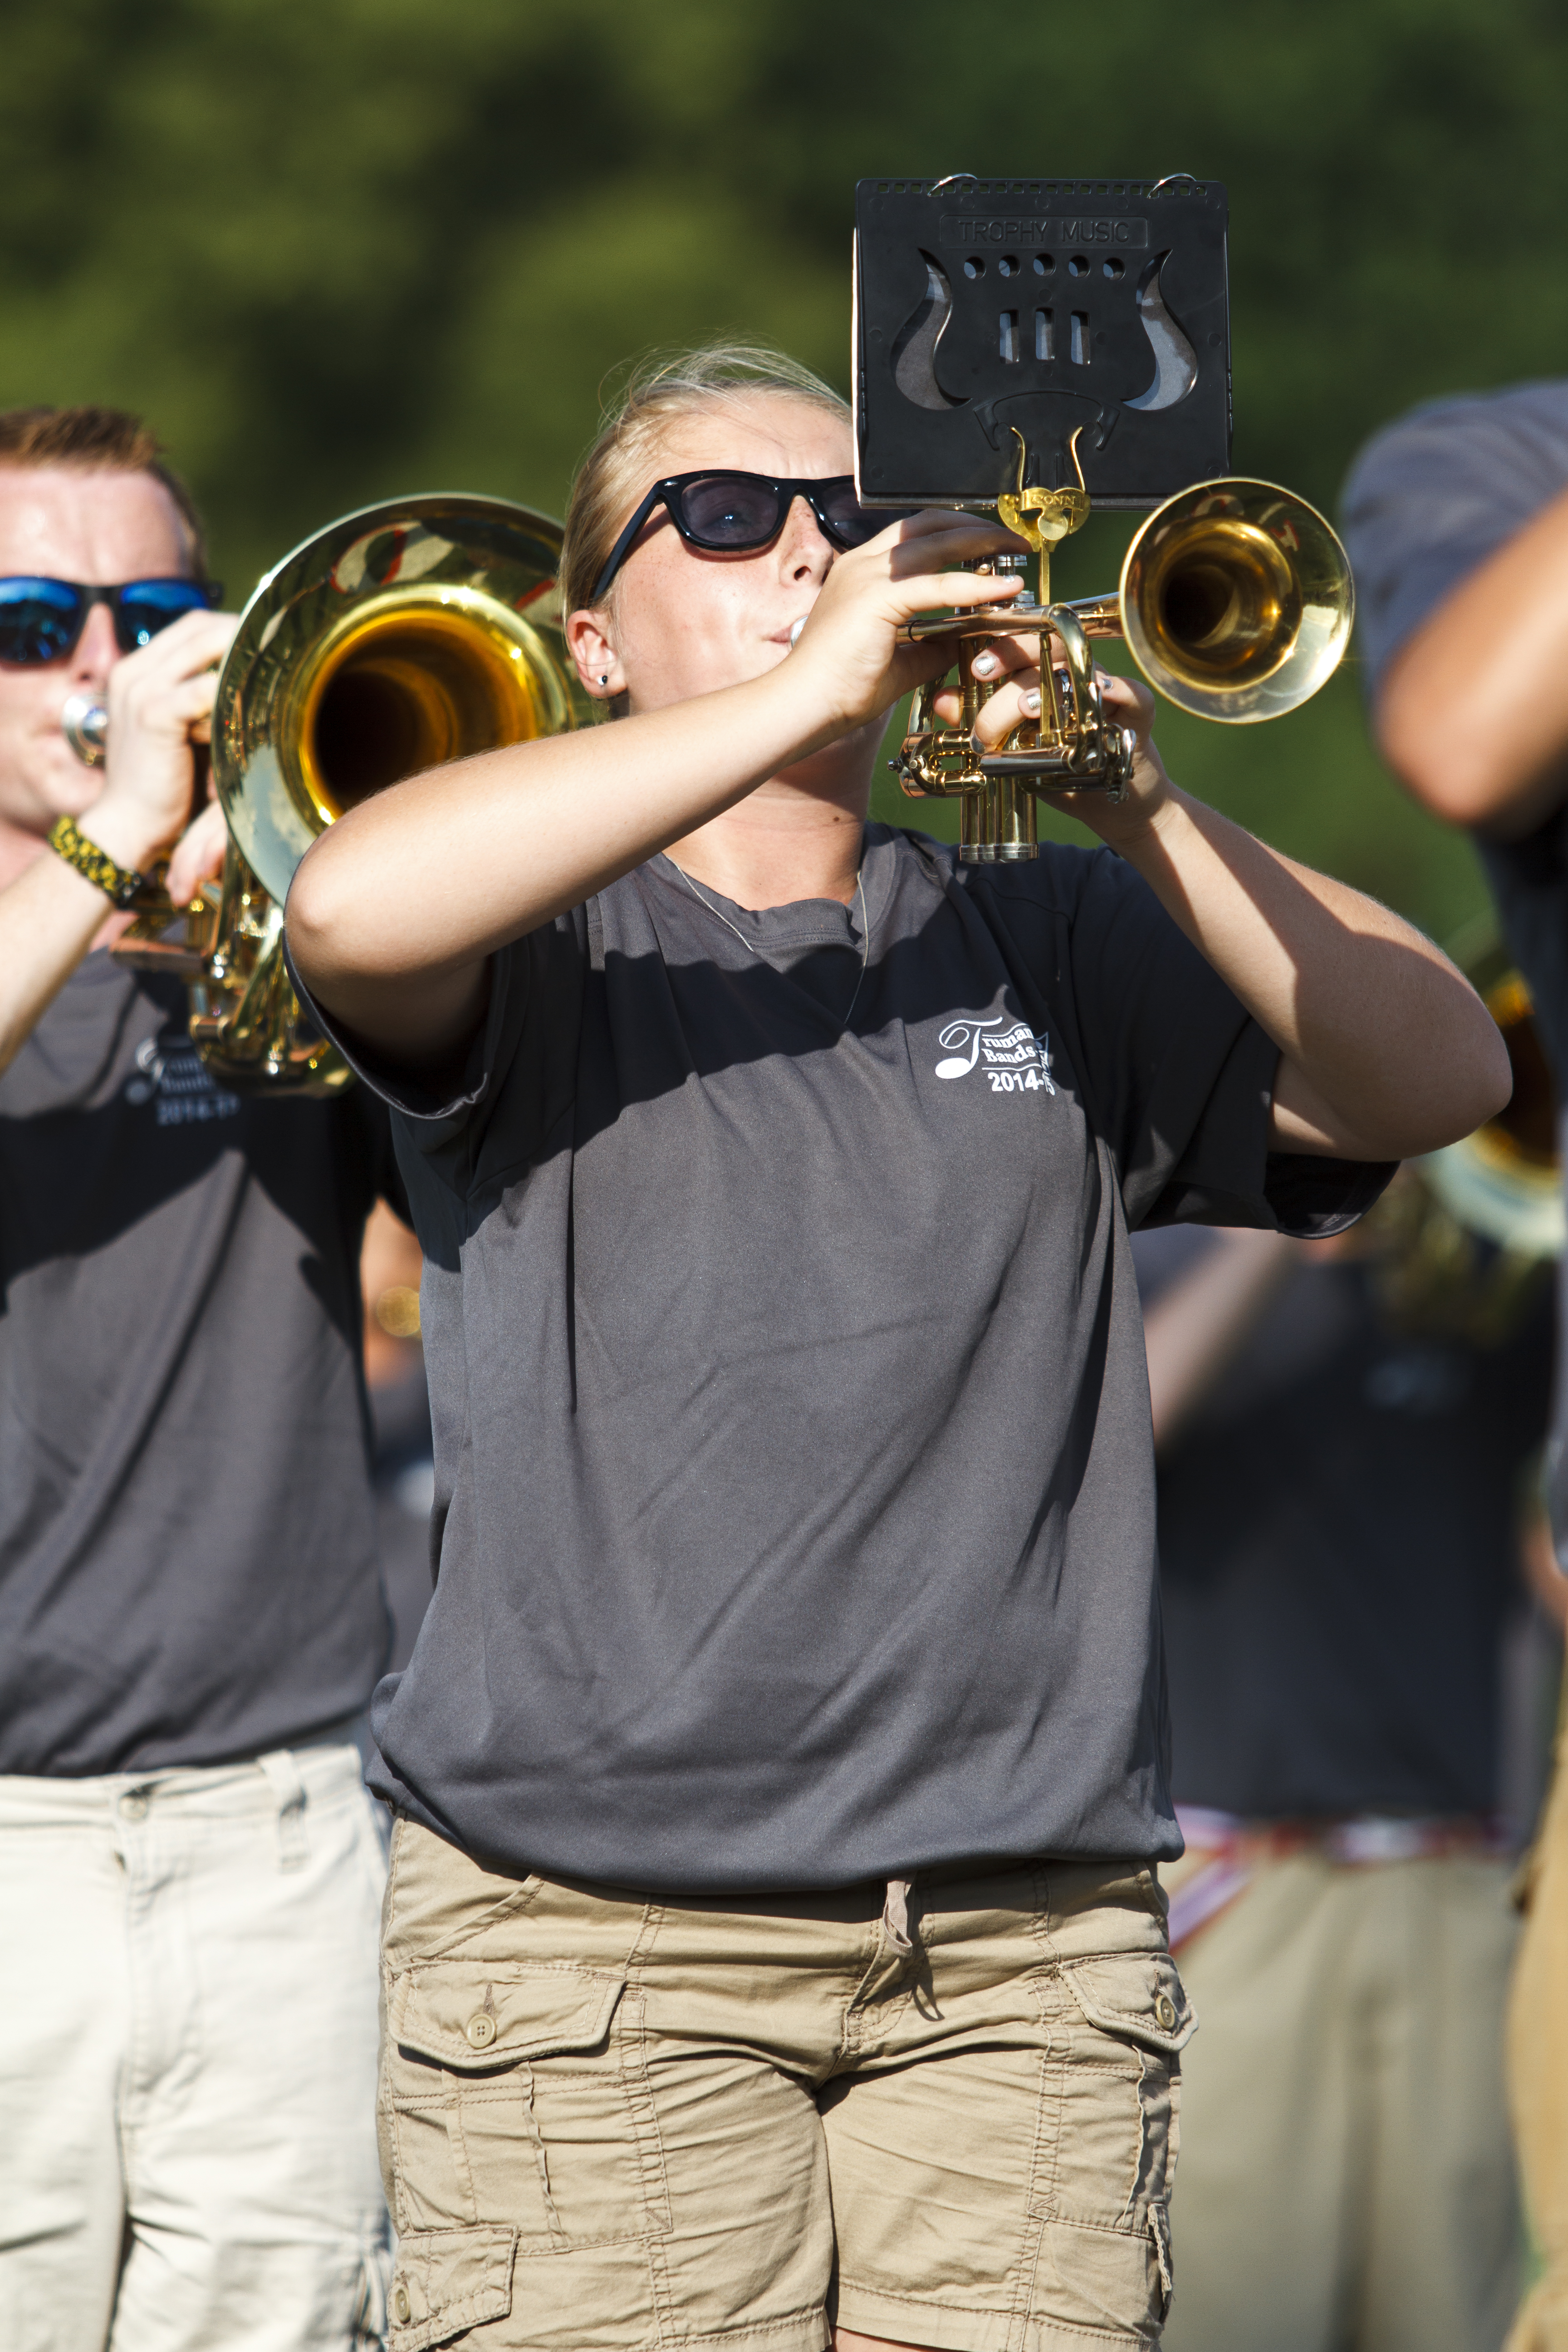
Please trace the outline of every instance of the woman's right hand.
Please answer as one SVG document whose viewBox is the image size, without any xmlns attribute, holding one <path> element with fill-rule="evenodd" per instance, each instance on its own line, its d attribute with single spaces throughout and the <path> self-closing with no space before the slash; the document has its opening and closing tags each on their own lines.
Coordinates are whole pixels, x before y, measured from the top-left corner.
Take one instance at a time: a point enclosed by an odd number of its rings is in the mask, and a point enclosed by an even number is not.
<svg viewBox="0 0 1568 2352">
<path fill-rule="evenodd" d="M 1026 551 L 1026 543 L 994 521 L 943 509 L 928 509 L 896 523 L 862 546 L 836 557 L 788 661 L 791 686 L 824 705 L 827 722 L 821 740 L 828 741 L 880 719 L 903 695 L 954 666 L 959 652 L 955 637 L 900 644 L 899 625 L 931 610 L 1004 605 L 1015 600 L 1023 584 L 1020 575 L 979 575 L 954 568 L 966 562 Z"/>
</svg>

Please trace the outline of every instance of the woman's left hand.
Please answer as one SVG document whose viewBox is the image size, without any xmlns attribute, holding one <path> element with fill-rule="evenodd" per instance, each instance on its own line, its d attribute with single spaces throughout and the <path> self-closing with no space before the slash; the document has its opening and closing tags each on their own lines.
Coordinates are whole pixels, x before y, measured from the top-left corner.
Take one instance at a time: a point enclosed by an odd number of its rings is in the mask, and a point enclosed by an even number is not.
<svg viewBox="0 0 1568 2352">
<path fill-rule="evenodd" d="M 1179 790 L 1167 776 L 1151 737 L 1154 698 L 1145 684 L 1097 670 L 1107 721 L 1132 728 L 1137 749 L 1126 797 L 1117 803 L 1097 787 L 1068 788 L 1046 796 L 1092 830 L 1141 874 L 1173 919 L 1280 1050 L 1272 1089 L 1270 1149 L 1367 1160 L 1398 1160 L 1438 1149 L 1492 1117 L 1510 1093 L 1508 1056 L 1491 1017 L 1444 956 L 1395 915 L 1331 878 L 1297 866 Z M 1005 635 L 980 646 L 973 667 L 979 683 L 1001 682 L 976 714 L 973 736 L 982 751 L 1000 745 L 1016 726 L 1034 719 L 1035 637 Z M 947 726 L 962 724 L 962 701 L 955 687 L 936 697 L 935 714 Z"/>
<path fill-rule="evenodd" d="M 1095 672 L 1109 724 L 1131 728 L 1138 742 L 1133 769 L 1124 797 L 1116 803 L 1098 785 L 1073 786 L 1042 795 L 1120 848 L 1152 824 L 1173 789 L 1152 736 L 1154 713 L 1154 695 L 1142 681 L 1115 676 L 1097 667 Z M 977 681 L 997 688 L 981 706 L 973 729 L 976 746 L 984 752 L 999 748 L 1017 727 L 1039 719 L 1038 637 L 1021 635 L 994 639 L 971 665 Z M 935 713 L 944 725 L 956 726 L 962 719 L 961 689 L 947 686 L 934 699 Z M 1066 659 L 1058 640 L 1051 640 L 1057 667 Z"/>
</svg>

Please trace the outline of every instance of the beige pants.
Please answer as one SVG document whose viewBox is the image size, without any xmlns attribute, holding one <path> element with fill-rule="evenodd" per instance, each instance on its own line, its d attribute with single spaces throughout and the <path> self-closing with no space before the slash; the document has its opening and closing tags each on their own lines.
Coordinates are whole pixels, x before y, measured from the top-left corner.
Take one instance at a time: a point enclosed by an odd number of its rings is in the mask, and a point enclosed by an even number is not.
<svg viewBox="0 0 1568 2352">
<path fill-rule="evenodd" d="M 1165 1944 L 1163 1906 L 1150 1871 L 1081 1863 L 914 1880 L 905 1925 L 875 1885 L 815 1896 L 648 1898 L 545 1879 L 500 1877 L 410 1822 L 396 1830 L 386 1906 L 382 2147 L 399 2235 L 390 2300 L 392 2352 L 426 2352 L 460 2337 L 465 2352 L 637 2352 L 677 2345 L 731 2352 L 821 2352 L 832 2324 L 947 2352 L 1130 2352 L 1156 2339 L 1171 2276 L 1166 2207 L 1179 2051 L 1191 2021 Z"/>
<path fill-rule="evenodd" d="M 1507 2352 L 1568 2352 L 1568 1742 L 1560 1732 L 1555 1773 L 1544 1816 L 1526 1870 L 1526 1909 L 1508 2017 L 1509 2087 L 1531 2240 L 1544 2268 L 1517 2317 Z"/>
<path fill-rule="evenodd" d="M 1499 2352 L 1519 2288 L 1519 2234 L 1502 2074 L 1502 2011 L 1514 1931 L 1504 1864 L 1479 1859 L 1419 1860 L 1351 1867 L 1308 1854 L 1262 1864 L 1246 1893 L 1180 1948 L 1182 1973 L 1203 2024 L 1186 2061 L 1181 2176 L 1173 2212 L 1180 2273 L 1167 2352 Z"/>
<path fill-rule="evenodd" d="M 386 2226 L 375 2161 L 376 1921 L 384 1863 L 355 1748 L 334 1743 L 229 1768 L 74 1780 L 0 1778 L 0 2346 L 16 2352 L 338 2352 L 376 2337 L 384 2307 Z"/>
</svg>

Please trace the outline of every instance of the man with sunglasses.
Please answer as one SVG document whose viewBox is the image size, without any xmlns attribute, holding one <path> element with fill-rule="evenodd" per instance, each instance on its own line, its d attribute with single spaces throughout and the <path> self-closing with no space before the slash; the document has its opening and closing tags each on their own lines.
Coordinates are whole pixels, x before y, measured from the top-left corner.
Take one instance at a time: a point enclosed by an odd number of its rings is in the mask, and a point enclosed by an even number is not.
<svg viewBox="0 0 1568 2352">
<path fill-rule="evenodd" d="M 184 986 L 110 959 L 133 884 L 166 860 L 176 897 L 216 869 L 224 829 L 198 781 L 216 672 L 234 629 L 207 575 L 198 516 L 143 425 L 115 411 L 0 413 L 0 2335 L 19 2352 L 132 2352 L 156 2346 L 352 2347 L 379 2333 L 387 2235 L 374 2149 L 375 1936 L 383 1852 L 353 1732 L 386 1654 L 359 1359 L 359 1236 L 378 1191 L 401 1202 L 384 1114 L 362 1089 L 330 1101 L 246 1099 L 216 1085 L 190 1045 Z M 107 758 L 87 766 L 61 731 L 73 696 L 108 706 Z"/>
</svg>

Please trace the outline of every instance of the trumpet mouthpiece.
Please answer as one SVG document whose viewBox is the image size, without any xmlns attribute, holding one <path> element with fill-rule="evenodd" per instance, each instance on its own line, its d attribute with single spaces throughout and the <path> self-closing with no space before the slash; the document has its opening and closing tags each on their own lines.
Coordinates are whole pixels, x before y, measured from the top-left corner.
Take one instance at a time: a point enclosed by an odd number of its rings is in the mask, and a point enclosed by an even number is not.
<svg viewBox="0 0 1568 2352">
<path fill-rule="evenodd" d="M 104 762 L 108 735 L 108 715 L 106 707 L 87 693 L 75 693 L 67 699 L 61 714 L 61 727 L 68 744 L 78 759 L 89 767 L 99 767 Z"/>
</svg>

